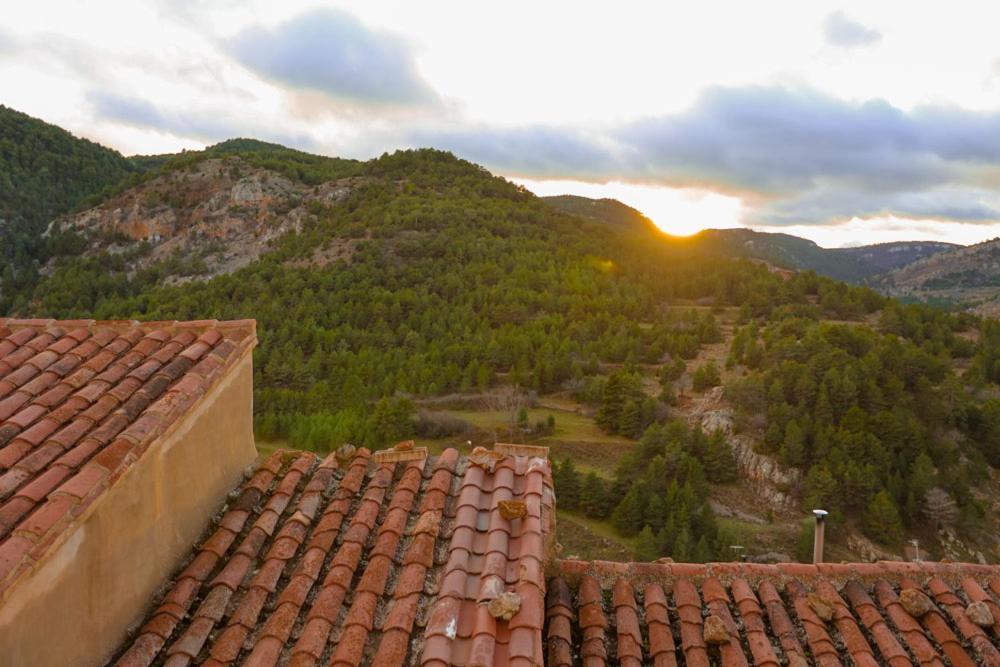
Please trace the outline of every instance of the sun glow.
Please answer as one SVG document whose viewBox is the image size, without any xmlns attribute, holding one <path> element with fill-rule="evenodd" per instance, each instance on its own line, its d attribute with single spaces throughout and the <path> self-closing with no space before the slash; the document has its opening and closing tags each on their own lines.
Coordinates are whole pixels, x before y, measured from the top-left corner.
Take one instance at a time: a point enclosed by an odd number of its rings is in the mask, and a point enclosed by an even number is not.
<svg viewBox="0 0 1000 667">
<path fill-rule="evenodd" d="M 672 235 L 687 236 L 709 228 L 726 228 L 739 227 L 743 204 L 739 198 L 725 195 L 703 189 L 687 188 L 674 188 L 616 182 L 596 183 L 568 180 L 531 180 L 514 178 L 513 180 L 540 196 L 569 194 L 595 198 L 611 198 L 616 199 L 640 211 L 648 217 L 663 231 Z"/>
</svg>

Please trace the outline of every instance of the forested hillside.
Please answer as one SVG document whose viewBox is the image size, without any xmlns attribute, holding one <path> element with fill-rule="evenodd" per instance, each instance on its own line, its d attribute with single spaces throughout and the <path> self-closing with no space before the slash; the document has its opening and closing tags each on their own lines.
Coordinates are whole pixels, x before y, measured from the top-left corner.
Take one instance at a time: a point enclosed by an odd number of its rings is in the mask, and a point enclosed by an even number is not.
<svg viewBox="0 0 1000 667">
<path fill-rule="evenodd" d="M 260 342 L 255 358 L 255 422 L 259 438 L 326 450 L 345 441 L 379 447 L 420 430 L 446 436 L 453 425 L 416 418 L 416 405 L 440 396 L 480 396 L 515 386 L 536 396 L 565 394 L 593 410 L 598 427 L 634 445 L 609 477 L 619 452 L 608 450 L 603 472 L 557 468 L 561 507 L 606 522 L 636 543 L 636 553 L 700 560 L 727 557 L 732 538 L 708 504 L 708 487 L 735 483 L 735 460 L 724 436 L 690 428 L 676 419 L 677 393 L 702 393 L 723 380 L 713 364 L 687 368 L 703 347 L 722 341 L 716 314 L 725 308 L 738 313 L 738 329 L 732 342 L 725 394 L 738 410 L 737 431 L 755 435 L 760 452 L 804 473 L 802 486 L 785 490 L 804 507 L 823 502 L 842 520 L 892 549 L 930 520 L 974 538 L 988 551 L 991 538 L 976 535 L 992 508 L 981 492 L 999 463 L 1000 409 L 994 398 L 999 337 L 974 317 L 950 315 L 919 306 L 901 307 L 871 291 L 805 272 L 790 276 L 771 272 L 766 265 L 686 242 L 621 233 L 615 226 L 558 211 L 519 187 L 443 151 L 401 151 L 362 164 L 307 155 L 244 139 L 205 151 L 148 161 L 148 173 L 131 177 L 134 189 L 115 193 L 173 211 L 191 203 L 171 202 L 153 185 L 188 178 L 233 178 L 222 191 L 206 181 L 203 193 L 231 192 L 203 244 L 225 247 L 231 222 L 247 212 L 243 177 L 259 168 L 291 180 L 301 223 L 269 244 L 259 258 L 232 272 L 201 279 L 196 270 L 177 280 L 175 259 L 146 261 L 152 242 L 82 225 L 75 233 L 81 253 L 48 260 L 39 285 L 26 285 L 9 299 L 20 315 L 152 319 L 257 318 Z M 532 439 L 553 425 L 531 425 L 522 413 L 508 435 Z M 336 198 L 319 197 L 329 179 L 351 179 Z M 212 159 L 220 168 L 201 169 Z"/>
<path fill-rule="evenodd" d="M 35 279 L 35 260 L 74 249 L 71 240 L 62 238 L 43 238 L 42 231 L 53 218 L 78 206 L 94 195 L 117 183 L 137 168 L 119 153 L 89 141 L 75 137 L 62 129 L 0 105 L 0 264 L 0 310 L 8 310 L 5 294 L 32 284 Z"/>
<path fill-rule="evenodd" d="M 543 201 L 557 209 L 569 214 L 598 221 L 603 222 L 621 230 L 641 234 L 657 233 L 657 229 L 652 221 L 639 211 L 625 204 L 614 199 L 593 199 L 581 196 L 567 195 L 542 197 Z"/>
</svg>

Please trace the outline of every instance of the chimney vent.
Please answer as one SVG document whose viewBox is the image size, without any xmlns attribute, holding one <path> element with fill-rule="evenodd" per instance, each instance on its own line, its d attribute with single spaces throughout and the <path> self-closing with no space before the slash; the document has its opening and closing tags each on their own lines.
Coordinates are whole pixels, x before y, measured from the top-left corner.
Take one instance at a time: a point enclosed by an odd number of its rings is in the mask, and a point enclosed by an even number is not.
<svg viewBox="0 0 1000 667">
<path fill-rule="evenodd" d="M 814 509 L 813 513 L 815 517 L 814 543 L 813 560 L 814 564 L 822 563 L 823 559 L 825 524 L 828 512 L 821 509 Z"/>
</svg>

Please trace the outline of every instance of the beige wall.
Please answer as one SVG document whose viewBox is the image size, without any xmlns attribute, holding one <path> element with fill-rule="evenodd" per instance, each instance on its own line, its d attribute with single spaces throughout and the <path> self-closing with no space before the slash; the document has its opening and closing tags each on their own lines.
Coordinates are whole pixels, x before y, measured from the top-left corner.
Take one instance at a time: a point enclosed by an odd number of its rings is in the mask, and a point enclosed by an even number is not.
<svg viewBox="0 0 1000 667">
<path fill-rule="evenodd" d="M 32 574 L 19 580 L 0 610 L 0 665 L 33 667 L 102 666 L 122 642 L 129 627 L 140 621 L 152 602 L 153 595 L 181 563 L 256 454 L 252 432 L 252 350 L 247 350 L 243 359 L 169 432 L 152 444 L 136 463 L 70 528 L 65 542 L 50 550 Z"/>
</svg>

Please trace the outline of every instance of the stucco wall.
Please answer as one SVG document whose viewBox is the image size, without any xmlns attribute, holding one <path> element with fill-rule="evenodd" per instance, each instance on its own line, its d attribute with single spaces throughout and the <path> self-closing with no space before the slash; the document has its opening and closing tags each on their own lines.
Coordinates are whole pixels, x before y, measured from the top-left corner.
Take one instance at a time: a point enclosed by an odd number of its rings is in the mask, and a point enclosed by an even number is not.
<svg viewBox="0 0 1000 667">
<path fill-rule="evenodd" d="M 195 407 L 149 448 L 110 489 L 97 500 L 68 532 L 65 541 L 51 550 L 30 575 L 20 580 L 0 609 L 0 665 L 35 667 L 102 666 L 121 643 L 128 628 L 141 620 L 157 590 L 180 564 L 256 454 L 252 432 L 252 350 L 247 350 L 244 356 Z"/>
</svg>

